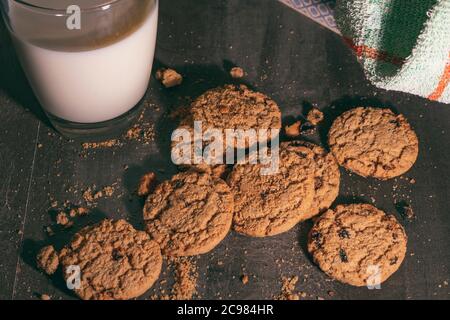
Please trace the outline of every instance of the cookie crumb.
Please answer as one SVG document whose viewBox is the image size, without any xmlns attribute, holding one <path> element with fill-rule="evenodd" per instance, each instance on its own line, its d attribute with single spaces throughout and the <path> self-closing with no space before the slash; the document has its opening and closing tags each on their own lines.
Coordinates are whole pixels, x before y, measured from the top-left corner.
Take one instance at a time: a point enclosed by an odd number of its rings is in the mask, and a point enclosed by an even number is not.
<svg viewBox="0 0 450 320">
<path fill-rule="evenodd" d="M 72 209 L 69 211 L 69 215 L 71 218 L 75 218 L 77 214 L 77 213 L 76 209 Z"/>
<path fill-rule="evenodd" d="M 416 182 L 417 181 L 413 178 L 412 177 L 409 181 L 410 184 L 415 184 Z"/>
<path fill-rule="evenodd" d="M 150 172 L 141 177 L 141 178 L 139 183 L 137 192 L 138 196 L 143 197 L 148 196 L 152 191 L 155 185 L 156 181 L 156 175 L 154 172 Z"/>
<path fill-rule="evenodd" d="M 92 203 L 94 200 L 92 192 L 92 188 L 90 187 L 88 187 L 83 193 L 83 199 L 88 203 Z"/>
<path fill-rule="evenodd" d="M 85 208 L 81 207 L 77 209 L 77 212 L 78 216 L 83 216 L 89 214 L 89 210 Z"/>
<path fill-rule="evenodd" d="M 312 108 L 308 113 L 307 118 L 308 122 L 315 126 L 317 125 L 324 120 L 324 115 L 322 111 L 321 111 L 317 108 Z"/>
<path fill-rule="evenodd" d="M 281 293 L 277 298 L 277 300 L 300 300 L 300 298 L 299 294 L 294 292 L 295 291 L 295 287 L 299 279 L 297 275 L 293 277 L 283 277 L 282 280 L 282 284 Z"/>
<path fill-rule="evenodd" d="M 56 221 L 58 225 L 65 226 L 69 225 L 70 221 L 69 218 L 65 212 L 59 212 L 56 217 Z"/>
<path fill-rule="evenodd" d="M 106 188 L 105 186 L 103 190 L 102 190 L 104 194 L 106 197 L 110 197 L 112 196 L 114 192 L 114 188 L 111 186 L 106 186 Z"/>
<path fill-rule="evenodd" d="M 130 140 L 134 140 L 138 139 L 141 134 L 142 129 L 138 126 L 135 126 L 133 127 L 127 131 L 126 136 L 126 138 Z"/>
<path fill-rule="evenodd" d="M 301 121 L 298 121 L 293 124 L 285 127 L 285 131 L 287 136 L 291 138 L 294 138 L 300 136 L 301 132 L 301 125 L 302 125 Z"/>
<path fill-rule="evenodd" d="M 232 78 L 237 79 L 243 78 L 245 74 L 245 72 L 242 68 L 238 67 L 234 67 L 230 70 L 230 74 Z"/>
<path fill-rule="evenodd" d="M 196 269 L 196 265 L 191 261 L 187 259 L 180 259 L 176 264 L 176 278 L 177 282 L 174 286 L 173 291 L 175 300 L 190 300 L 196 292 L 197 279 L 198 275 Z"/>
<path fill-rule="evenodd" d="M 155 76 L 157 80 L 161 81 L 162 84 L 167 88 L 171 88 L 182 84 L 183 80 L 183 78 L 179 73 L 172 69 L 168 68 L 169 69 L 162 68 L 157 71 Z"/>
<path fill-rule="evenodd" d="M 39 252 L 36 258 L 36 261 L 38 268 L 45 272 L 47 275 L 51 275 L 55 273 L 59 265 L 59 259 L 58 254 L 54 248 L 53 246 L 49 245 L 50 246 L 43 247 Z"/>
<path fill-rule="evenodd" d="M 90 143 L 90 142 L 82 144 L 82 148 L 86 150 L 91 149 L 109 148 L 120 145 L 120 141 L 116 139 L 112 139 L 110 140 L 106 140 L 108 141 Z"/>
<path fill-rule="evenodd" d="M 51 297 L 50 296 L 46 294 L 42 294 L 40 297 L 41 300 L 51 300 Z"/>
<path fill-rule="evenodd" d="M 84 200 L 87 204 L 89 206 L 93 204 L 98 200 L 104 197 L 112 197 L 115 191 L 114 186 L 118 184 L 116 183 L 115 183 L 111 186 L 106 186 L 101 189 L 97 191 L 94 191 L 95 187 L 88 187 L 83 193 L 83 198 Z"/>
<path fill-rule="evenodd" d="M 248 284 L 249 280 L 249 279 L 248 275 L 242 275 L 241 277 L 241 281 L 244 285 Z"/>
<path fill-rule="evenodd" d="M 154 125 L 150 122 L 145 122 L 142 117 L 139 121 L 139 123 L 135 125 L 130 129 L 126 132 L 125 139 L 129 141 L 136 141 L 141 142 L 145 144 L 149 144 L 150 142 L 154 141 L 155 135 Z"/>
<path fill-rule="evenodd" d="M 69 211 L 69 215 L 72 219 L 73 218 L 81 216 L 84 216 L 88 214 L 89 212 L 89 210 L 85 208 L 81 207 L 77 208 L 73 208 Z"/>
</svg>

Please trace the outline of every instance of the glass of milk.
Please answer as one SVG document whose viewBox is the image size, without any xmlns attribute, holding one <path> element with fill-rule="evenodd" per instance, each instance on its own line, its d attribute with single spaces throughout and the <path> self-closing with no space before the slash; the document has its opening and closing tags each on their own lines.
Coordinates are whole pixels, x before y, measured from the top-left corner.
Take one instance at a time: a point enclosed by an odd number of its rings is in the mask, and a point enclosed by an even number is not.
<svg viewBox="0 0 450 320">
<path fill-rule="evenodd" d="M 106 134 L 112 130 L 125 127 L 134 117 L 148 86 L 153 62 L 157 32 L 158 10 L 158 0 L 0 0 L 4 19 L 9 30 L 20 61 L 35 94 L 55 128 L 68 137 L 86 137 Z"/>
</svg>

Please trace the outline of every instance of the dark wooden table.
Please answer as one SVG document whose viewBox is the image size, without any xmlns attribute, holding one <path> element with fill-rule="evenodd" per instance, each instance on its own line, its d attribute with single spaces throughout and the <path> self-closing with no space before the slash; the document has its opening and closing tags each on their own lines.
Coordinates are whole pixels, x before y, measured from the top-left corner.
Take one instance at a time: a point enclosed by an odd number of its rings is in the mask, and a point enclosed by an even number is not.
<svg viewBox="0 0 450 320">
<path fill-rule="evenodd" d="M 219 1 L 203 0 L 161 0 L 156 64 L 174 67 L 185 76 L 185 84 L 173 90 L 163 89 L 153 78 L 145 101 L 149 104 L 148 121 L 154 122 L 157 137 L 150 145 L 132 140 L 119 147 L 85 151 L 79 142 L 65 140 L 49 127 L 26 83 L 2 26 L 0 36 L 0 252 L 0 299 L 37 299 L 43 292 L 55 298 L 75 298 L 64 286 L 60 273 L 49 278 L 36 269 L 34 259 L 37 250 L 44 244 L 53 243 L 59 248 L 82 226 L 106 217 L 127 219 L 140 229 L 142 201 L 133 195 L 140 175 L 149 170 L 156 171 L 162 180 L 177 171 L 170 162 L 168 147 L 169 133 L 174 124 L 167 114 L 184 103 L 186 96 L 195 97 L 206 89 L 231 81 L 225 70 L 231 64 L 242 66 L 249 74 L 244 80 L 253 87 L 272 96 L 281 106 L 286 123 L 301 115 L 310 104 L 316 104 L 326 112 L 327 120 L 318 134 L 306 137 L 314 141 L 323 141 L 327 127 L 336 115 L 353 105 L 385 105 L 405 114 L 417 132 L 420 140 L 420 155 L 415 167 L 405 176 L 417 180 L 413 185 L 405 178 L 382 182 L 343 173 L 341 194 L 336 203 L 368 202 L 398 216 L 409 236 L 407 256 L 399 271 L 383 284 L 381 291 L 350 287 L 331 280 L 314 265 L 305 251 L 305 239 L 311 223 L 307 222 L 280 236 L 264 239 L 251 239 L 232 232 L 212 253 L 195 258 L 199 272 L 198 289 L 201 298 L 267 299 L 279 294 L 282 276 L 299 276 L 297 290 L 306 292 L 307 298 L 344 299 L 450 299 L 450 236 L 449 184 L 450 166 L 450 106 L 432 102 L 407 94 L 378 90 L 368 83 L 350 49 L 334 34 L 274 0 Z M 62 231 L 55 227 L 56 235 L 49 237 L 44 231 L 45 226 L 55 226 L 54 213 L 50 208 L 52 200 L 84 205 L 82 193 L 89 186 L 105 186 L 117 183 L 113 198 L 101 198 L 90 216 L 78 219 L 72 228 Z M 400 217 L 394 205 L 401 200 L 411 204 L 417 216 L 415 221 L 407 221 Z M 244 286 L 239 277 L 244 274 L 250 275 L 250 282 Z M 171 278 L 169 270 L 160 279 Z M 155 288 L 143 297 L 158 292 Z M 161 287 L 171 287 L 169 282 Z"/>
</svg>

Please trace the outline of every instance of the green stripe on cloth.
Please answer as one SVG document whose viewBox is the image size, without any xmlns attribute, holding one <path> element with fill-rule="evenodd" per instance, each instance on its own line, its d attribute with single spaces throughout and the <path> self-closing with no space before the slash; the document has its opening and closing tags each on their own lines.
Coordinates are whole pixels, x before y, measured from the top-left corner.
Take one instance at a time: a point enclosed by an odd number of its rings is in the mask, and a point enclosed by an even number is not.
<svg viewBox="0 0 450 320">
<path fill-rule="evenodd" d="M 437 100 L 446 103 L 450 103 L 450 91 L 448 87 L 448 68 L 450 49 L 450 0 L 337 0 L 335 17 L 337 24 L 343 35 L 356 51 L 368 79 L 376 86 L 384 89 L 402 91 Z"/>
</svg>

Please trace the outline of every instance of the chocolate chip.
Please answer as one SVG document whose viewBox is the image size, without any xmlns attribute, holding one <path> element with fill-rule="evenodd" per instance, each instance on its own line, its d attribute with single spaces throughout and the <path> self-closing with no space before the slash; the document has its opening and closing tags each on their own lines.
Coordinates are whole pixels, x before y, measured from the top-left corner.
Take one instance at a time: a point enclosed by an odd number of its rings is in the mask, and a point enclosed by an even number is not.
<svg viewBox="0 0 450 320">
<path fill-rule="evenodd" d="M 114 249 L 112 252 L 112 257 L 114 261 L 118 261 L 123 258 L 123 256 L 119 251 Z"/>
<path fill-rule="evenodd" d="M 342 249 L 339 250 L 339 254 L 341 261 L 341 262 L 346 263 L 348 262 L 348 258 L 346 252 Z"/>
<path fill-rule="evenodd" d="M 398 261 L 398 257 L 393 257 L 395 258 L 390 259 L 390 265 L 395 265 Z"/>
<path fill-rule="evenodd" d="M 178 189 L 182 187 L 184 184 L 182 181 L 176 181 L 174 184 L 174 189 Z"/>
<path fill-rule="evenodd" d="M 314 231 L 313 231 L 311 235 L 311 237 L 317 247 L 320 248 L 322 247 L 322 243 L 321 238 L 322 240 L 322 234 L 320 232 Z"/>
<path fill-rule="evenodd" d="M 314 231 L 313 231 L 311 235 L 311 238 L 315 241 L 319 241 L 321 239 L 322 235 L 320 232 Z"/>
<path fill-rule="evenodd" d="M 348 231 L 344 228 L 343 228 L 339 230 L 338 233 L 338 234 L 341 239 L 346 239 L 344 238 L 349 239 L 350 237 L 350 235 Z"/>
<path fill-rule="evenodd" d="M 400 126 L 400 122 L 399 124 L 398 120 L 392 120 L 390 121 L 389 122 L 389 123 L 397 125 L 395 126 L 398 127 Z"/>
<path fill-rule="evenodd" d="M 315 188 L 316 190 L 322 187 L 323 185 L 322 179 L 318 178 L 316 178 L 315 181 Z"/>
</svg>

